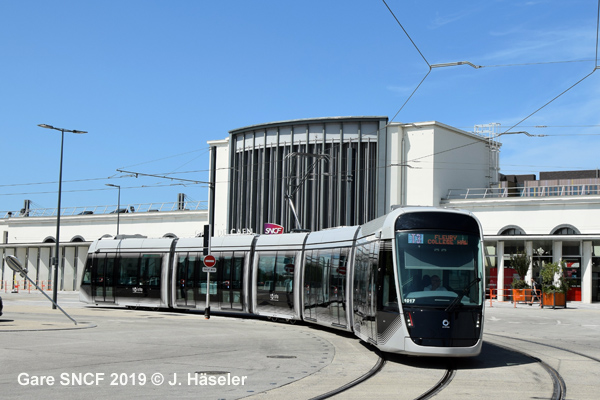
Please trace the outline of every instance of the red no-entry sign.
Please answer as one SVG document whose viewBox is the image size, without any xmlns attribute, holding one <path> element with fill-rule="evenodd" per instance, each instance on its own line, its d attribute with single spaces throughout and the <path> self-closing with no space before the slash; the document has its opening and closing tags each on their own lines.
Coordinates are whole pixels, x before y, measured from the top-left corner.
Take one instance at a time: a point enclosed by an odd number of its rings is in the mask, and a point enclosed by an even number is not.
<svg viewBox="0 0 600 400">
<path fill-rule="evenodd" d="M 204 259 L 204 265 L 207 267 L 214 267 L 216 264 L 216 260 L 214 256 L 212 255 L 207 255 Z"/>
</svg>

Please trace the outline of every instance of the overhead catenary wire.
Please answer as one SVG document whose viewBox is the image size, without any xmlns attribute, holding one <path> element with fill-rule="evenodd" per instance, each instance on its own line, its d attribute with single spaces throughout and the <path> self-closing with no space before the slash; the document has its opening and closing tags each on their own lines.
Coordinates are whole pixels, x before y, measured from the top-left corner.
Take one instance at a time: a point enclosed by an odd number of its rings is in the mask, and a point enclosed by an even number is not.
<svg viewBox="0 0 600 400">
<path fill-rule="evenodd" d="M 130 178 L 133 175 L 129 174 L 127 175 L 104 177 L 90 178 L 70 180 L 63 180 L 63 184 L 66 183 L 72 183 L 89 182 L 106 180 Z M 42 185 L 57 184 L 59 181 L 47 181 L 45 182 L 16 183 L 14 184 L 0 184 L 0 188 L 5 187 L 32 186 L 37 185 Z M 155 175 L 183 174 L 198 173 L 205 173 L 210 171 L 208 170 L 191 170 L 187 171 L 164 173 L 158 173 Z"/>
<path fill-rule="evenodd" d="M 497 135 L 496 137 L 511 133 L 510 131 L 553 102 L 593 74 L 598 68 L 598 50 L 600 26 L 600 0 L 598 0 L 597 10 L 596 43 L 595 51 L 596 55 L 594 69 L 588 74 L 571 86 L 530 114 L 503 132 Z M 475 65 L 469 62 L 446 63 L 432 66 L 426 58 L 400 22 L 385 0 L 382 0 L 385 5 L 403 31 L 429 67 L 429 71 L 413 91 L 409 97 L 402 105 L 388 124 L 392 122 L 402 110 L 418 89 L 429 75 L 433 67 L 441 66 L 460 65 L 467 64 L 475 68 L 481 68 L 486 67 Z M 459 146 L 453 148 L 444 150 L 410 160 L 406 163 L 414 162 L 422 159 L 473 145 L 475 142 Z M 525 65 L 540 64 L 538 63 L 530 63 L 526 64 L 517 64 L 495 65 L 498 66 L 506 66 Z M 559 62 L 545 62 L 545 64 L 557 63 Z M 570 61 L 572 62 L 580 62 L 579 61 Z"/>
<path fill-rule="evenodd" d="M 193 150 L 186 152 L 173 155 L 156 159 L 133 164 L 120 167 L 118 168 L 128 168 L 141 165 L 149 164 L 155 162 L 162 161 L 168 159 L 177 157 L 201 151 L 204 151 L 204 153 L 200 155 L 200 156 L 209 152 L 210 151 L 210 147 L 208 148 L 204 147 L 204 148 Z"/>
<path fill-rule="evenodd" d="M 180 186 L 195 185 L 199 185 L 202 187 L 208 187 L 208 185 L 201 183 L 196 183 L 190 182 L 185 184 L 181 183 L 177 183 L 160 185 L 154 185 L 150 186 L 146 185 L 134 186 L 127 186 L 129 187 L 122 186 L 122 189 L 148 189 L 162 187 Z M 82 189 L 62 190 L 63 193 L 92 192 L 90 191 L 109 191 L 114 189 L 104 188 L 93 188 L 91 189 Z M 1 194 L 1 196 L 28 195 L 37 194 L 55 194 L 57 191 L 41 191 L 39 192 L 13 193 L 9 193 Z"/>
</svg>

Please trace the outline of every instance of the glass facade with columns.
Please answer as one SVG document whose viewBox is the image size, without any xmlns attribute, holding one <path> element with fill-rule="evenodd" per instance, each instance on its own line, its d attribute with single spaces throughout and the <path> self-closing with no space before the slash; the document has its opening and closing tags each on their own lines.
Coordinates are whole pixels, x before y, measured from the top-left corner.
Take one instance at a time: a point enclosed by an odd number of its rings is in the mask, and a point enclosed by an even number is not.
<svg viewBox="0 0 600 400">
<path fill-rule="evenodd" d="M 230 157 L 228 223 L 229 231 L 263 233 L 264 223 L 271 223 L 284 226 L 286 232 L 299 228 L 312 231 L 337 226 L 362 224 L 387 212 L 379 201 L 385 197 L 385 156 L 382 152 L 382 145 L 386 140 L 387 117 L 337 117 L 279 122 L 251 126 L 230 131 Z"/>
<path fill-rule="evenodd" d="M 519 252 L 525 252 L 531 259 L 530 267 L 525 280 L 529 282 L 532 278 L 540 281 L 540 267 L 546 263 L 557 262 L 564 262 L 565 267 L 564 272 L 570 287 L 567 296 L 567 301 L 582 301 L 587 303 L 600 301 L 600 235 L 547 235 L 543 236 L 525 235 L 509 235 L 505 236 L 485 236 L 486 273 L 487 288 L 497 292 L 499 300 L 506 299 L 510 294 L 512 281 L 518 278 L 511 267 L 511 256 Z"/>
</svg>

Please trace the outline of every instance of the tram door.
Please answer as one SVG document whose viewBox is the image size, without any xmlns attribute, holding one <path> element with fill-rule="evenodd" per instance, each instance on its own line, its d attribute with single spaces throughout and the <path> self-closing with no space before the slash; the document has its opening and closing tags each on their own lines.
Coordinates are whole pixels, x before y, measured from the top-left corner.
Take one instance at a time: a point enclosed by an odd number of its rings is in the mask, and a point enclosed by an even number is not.
<svg viewBox="0 0 600 400">
<path fill-rule="evenodd" d="M 218 297 L 221 309 L 234 310 L 243 310 L 242 297 L 243 269 L 243 253 L 238 253 L 242 256 L 235 257 L 235 253 L 230 252 L 216 253 L 217 263 L 217 270 L 216 274 L 211 274 L 211 279 L 216 279 L 218 291 Z"/>
<path fill-rule="evenodd" d="M 376 343 L 376 324 L 376 284 L 377 258 L 378 248 L 377 244 L 369 244 L 356 247 L 356 256 L 354 278 L 354 329 L 363 340 L 370 340 Z"/>
<path fill-rule="evenodd" d="M 176 282 L 176 305 L 180 307 L 196 307 L 196 298 L 198 295 L 198 285 L 197 270 L 200 266 L 199 256 L 192 253 L 179 253 L 177 259 Z"/>
<path fill-rule="evenodd" d="M 95 302 L 103 302 L 114 303 L 114 272 L 115 258 L 110 255 L 105 255 L 103 254 L 98 257 L 94 257 L 92 263 L 92 278 L 91 282 L 92 286 L 92 297 Z"/>
<path fill-rule="evenodd" d="M 290 251 L 279 251 L 277 252 L 261 252 L 257 254 L 258 260 L 256 273 L 256 287 L 254 288 L 256 295 L 256 310 L 259 315 L 272 316 L 287 316 L 291 317 L 295 316 L 294 294 L 293 289 L 296 252 Z"/>
</svg>

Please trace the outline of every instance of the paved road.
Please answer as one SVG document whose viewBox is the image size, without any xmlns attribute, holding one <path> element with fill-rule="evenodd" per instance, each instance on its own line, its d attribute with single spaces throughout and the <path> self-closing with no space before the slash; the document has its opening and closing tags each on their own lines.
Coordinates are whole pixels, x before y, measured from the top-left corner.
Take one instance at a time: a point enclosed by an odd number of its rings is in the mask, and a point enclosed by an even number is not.
<svg viewBox="0 0 600 400">
<path fill-rule="evenodd" d="M 337 388 L 365 374 L 379 361 L 377 354 L 350 336 L 309 326 L 215 316 L 208 320 L 199 314 L 88 307 L 78 302 L 77 293 L 59 293 L 59 303 L 79 324 L 74 324 L 58 310 L 52 310 L 49 302 L 40 293 L 2 294 L 5 304 L 4 314 L 0 319 L 0 397 L 29 399 L 40 396 L 49 399 L 75 399 L 84 396 L 97 397 L 161 399 L 168 397 L 204 399 L 308 399 Z M 600 362 L 562 350 L 568 349 L 600 359 L 600 305 L 571 304 L 568 310 L 541 309 L 520 304 L 516 309 L 509 303 L 494 303 L 486 312 L 484 349 L 481 356 L 451 363 L 456 372 L 453 380 L 436 398 L 444 399 L 475 398 L 502 399 L 551 398 L 552 388 L 548 375 L 535 360 L 521 353 L 526 352 L 547 362 L 564 377 L 570 399 L 595 399 L 598 385 L 593 378 L 600 373 Z M 383 370 L 373 378 L 335 397 L 341 399 L 366 399 L 377 398 L 414 399 L 438 382 L 449 364 L 446 359 L 429 359 L 389 355 Z"/>
</svg>

